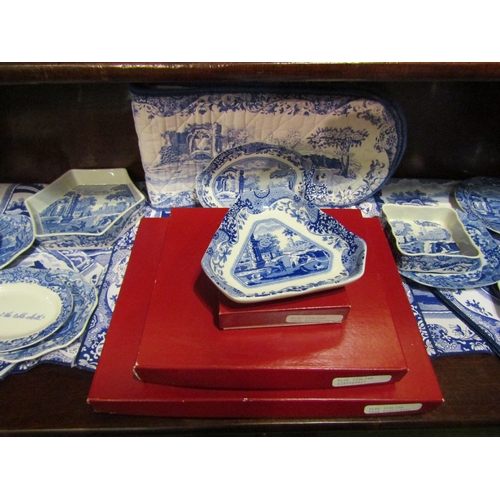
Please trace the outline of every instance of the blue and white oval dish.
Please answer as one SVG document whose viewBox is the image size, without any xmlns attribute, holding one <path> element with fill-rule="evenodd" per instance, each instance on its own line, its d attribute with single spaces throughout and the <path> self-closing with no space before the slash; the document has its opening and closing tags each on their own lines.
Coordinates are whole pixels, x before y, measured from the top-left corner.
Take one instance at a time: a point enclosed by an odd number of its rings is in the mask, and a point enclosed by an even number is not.
<svg viewBox="0 0 500 500">
<path fill-rule="evenodd" d="M 13 268 L 0 271 L 0 353 L 24 348 L 40 342 L 53 334 L 67 322 L 73 310 L 73 296 L 69 288 L 55 277 L 51 271 L 27 268 Z"/>
<path fill-rule="evenodd" d="M 312 174 L 312 162 L 303 158 L 300 154 L 285 148 L 262 143 L 250 143 L 224 151 L 218 155 L 203 172 L 196 177 L 196 191 L 201 204 L 205 207 L 230 207 L 242 193 L 250 191 L 264 190 L 271 188 L 284 187 L 302 196 L 304 195 L 306 185 Z"/>
<path fill-rule="evenodd" d="M 364 274 L 367 247 L 364 240 L 348 230 L 335 219 L 288 189 L 278 188 L 245 193 L 235 202 L 224 218 L 202 259 L 202 267 L 207 275 L 224 294 L 235 302 L 246 303 L 265 301 L 293 296 L 344 286 L 360 278 Z"/>
<path fill-rule="evenodd" d="M 72 313 L 66 322 L 56 331 L 51 335 L 37 343 L 23 348 L 7 352 L 0 352 L 0 360 L 7 362 L 14 363 L 31 360 L 47 354 L 51 352 L 68 346 L 84 334 L 87 325 L 97 305 L 98 296 L 96 288 L 92 285 L 86 282 L 79 273 L 72 271 L 64 272 L 57 271 L 49 273 L 51 275 L 70 289 L 74 299 L 74 305 Z"/>
</svg>

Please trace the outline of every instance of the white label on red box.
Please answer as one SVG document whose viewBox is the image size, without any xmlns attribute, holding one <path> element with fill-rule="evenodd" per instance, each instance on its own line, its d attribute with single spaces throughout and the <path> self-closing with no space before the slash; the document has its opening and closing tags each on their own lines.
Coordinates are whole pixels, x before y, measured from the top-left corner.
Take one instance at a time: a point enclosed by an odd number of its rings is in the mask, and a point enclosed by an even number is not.
<svg viewBox="0 0 500 500">
<path fill-rule="evenodd" d="M 412 403 L 408 404 L 397 404 L 367 405 L 364 409 L 364 414 L 382 414 L 386 413 L 407 412 L 412 412 L 420 410 L 422 407 L 422 403 Z"/>
<path fill-rule="evenodd" d="M 335 323 L 341 323 L 344 317 L 343 315 L 288 315 L 286 318 L 286 323 L 301 323 L 314 324 Z"/>
<path fill-rule="evenodd" d="M 332 379 L 332 387 L 338 387 L 351 386 L 372 384 L 381 383 L 385 383 L 390 381 L 392 377 L 391 375 L 376 375 L 378 376 L 350 377 L 340 377 Z"/>
</svg>

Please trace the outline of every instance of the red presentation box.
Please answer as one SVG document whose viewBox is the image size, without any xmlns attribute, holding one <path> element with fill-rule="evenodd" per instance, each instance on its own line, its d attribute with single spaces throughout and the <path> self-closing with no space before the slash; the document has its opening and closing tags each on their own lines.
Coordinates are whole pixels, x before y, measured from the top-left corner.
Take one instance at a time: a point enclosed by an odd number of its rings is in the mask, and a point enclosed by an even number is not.
<svg viewBox="0 0 500 500">
<path fill-rule="evenodd" d="M 239 329 L 264 327 L 293 326 L 321 324 L 333 324 L 340 323 L 346 319 L 351 307 L 346 287 L 323 291 L 301 296 L 252 304 L 235 303 L 223 294 L 219 292 L 218 326 L 222 329 Z"/>
<path fill-rule="evenodd" d="M 189 387 L 227 389 L 317 389 L 351 385 L 395 382 L 406 375 L 408 368 L 392 318 L 383 284 L 385 277 L 379 266 L 379 259 L 368 249 L 364 276 L 346 287 L 351 307 L 348 319 L 340 324 L 320 324 L 278 328 L 266 327 L 233 331 L 220 329 L 217 324 L 217 316 L 219 291 L 201 269 L 201 259 L 225 213 L 226 209 L 205 209 L 179 208 L 172 211 L 135 368 L 136 375 L 144 382 Z M 335 212 L 340 222 L 366 240 L 369 236 L 359 211 L 348 209 Z M 373 246 L 386 241 L 383 232 L 373 234 Z"/>
<path fill-rule="evenodd" d="M 409 373 L 398 383 L 355 387 L 343 387 L 318 390 L 270 391 L 196 389 L 144 383 L 134 377 L 133 370 L 160 261 L 163 242 L 167 231 L 169 219 L 144 219 L 140 226 L 101 355 L 88 396 L 88 402 L 95 411 L 107 413 L 187 418 L 322 418 L 372 416 L 420 413 L 435 409 L 444 400 L 398 273 L 388 261 L 383 263 L 386 274 L 383 284 L 385 290 L 390 290 L 393 299 L 389 304 L 409 367 Z M 377 220 L 368 220 L 365 224 L 376 232 L 381 230 Z M 388 248 L 376 248 L 373 252 L 382 260 L 387 254 Z"/>
</svg>

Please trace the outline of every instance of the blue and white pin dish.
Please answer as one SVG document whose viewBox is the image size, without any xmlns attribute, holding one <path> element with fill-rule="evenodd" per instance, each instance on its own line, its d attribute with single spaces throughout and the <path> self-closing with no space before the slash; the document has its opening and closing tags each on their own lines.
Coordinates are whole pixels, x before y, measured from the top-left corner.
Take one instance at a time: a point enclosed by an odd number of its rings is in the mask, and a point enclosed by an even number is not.
<svg viewBox="0 0 500 500">
<path fill-rule="evenodd" d="M 125 232 L 137 222 L 145 205 L 145 197 L 132 182 L 126 169 L 98 169 L 92 170 L 76 169 L 70 170 L 38 193 L 26 199 L 25 203 L 33 222 L 35 238 L 47 249 L 99 249 L 108 248 Z"/>
<path fill-rule="evenodd" d="M 475 177 L 460 182 L 457 186 L 454 193 L 457 204 L 465 211 L 472 211 L 482 222 L 488 229 L 500 234 L 500 179 L 489 177 Z"/>
<path fill-rule="evenodd" d="M 31 247 L 34 241 L 34 234 L 31 219 L 24 215 L 14 215 L 2 214 L 0 217 L 0 270 L 13 261 L 26 250 Z"/>
<path fill-rule="evenodd" d="M 50 273 L 70 289 L 74 299 L 74 307 L 69 319 L 60 329 L 51 336 L 34 345 L 8 352 L 0 352 L 0 361 L 15 363 L 35 359 L 54 351 L 68 346 L 82 336 L 91 317 L 97 305 L 98 297 L 96 288 L 92 285 L 86 282 L 79 273 L 71 271 L 67 272 L 56 272 Z"/>
<path fill-rule="evenodd" d="M 69 288 L 54 277 L 54 273 L 44 270 L 21 268 L 0 270 L 0 352 L 6 352 L 24 348 L 37 343 L 53 334 L 66 323 L 73 309 L 73 297 Z"/>
<path fill-rule="evenodd" d="M 462 273 L 452 273 L 448 274 L 438 273 L 417 272 L 400 270 L 400 274 L 414 282 L 434 288 L 453 289 L 478 288 L 492 285 L 500 281 L 500 247 L 488 230 L 476 216 L 461 211 L 457 213 L 466 230 L 481 253 L 479 268 Z"/>
<path fill-rule="evenodd" d="M 288 297 L 344 286 L 362 277 L 364 272 L 367 247 L 364 240 L 348 230 L 335 219 L 291 191 L 283 188 L 245 193 L 234 203 L 222 221 L 202 259 L 202 267 L 207 275 L 224 294 L 235 302 L 244 303 L 258 302 Z"/>
<path fill-rule="evenodd" d="M 312 174 L 312 161 L 306 161 L 300 154 L 288 149 L 263 143 L 251 143 L 226 150 L 218 155 L 203 172 L 196 177 L 196 190 L 200 203 L 206 208 L 225 207 L 230 207 L 243 192 L 283 187 L 290 190 L 303 197 L 306 185 Z"/>
<path fill-rule="evenodd" d="M 480 265 L 481 253 L 466 230 L 459 218 L 457 212 L 451 208 L 443 207 L 412 206 L 392 204 L 383 204 L 382 209 L 382 216 L 388 238 L 399 268 L 406 271 L 444 273 L 459 273 L 477 269 Z"/>
</svg>

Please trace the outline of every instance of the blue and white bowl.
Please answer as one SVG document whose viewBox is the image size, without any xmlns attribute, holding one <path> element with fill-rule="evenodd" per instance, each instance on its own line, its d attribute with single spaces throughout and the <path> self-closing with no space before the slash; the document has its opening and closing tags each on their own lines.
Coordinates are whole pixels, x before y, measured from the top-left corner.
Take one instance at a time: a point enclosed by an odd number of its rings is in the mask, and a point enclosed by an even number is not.
<svg viewBox="0 0 500 500">
<path fill-rule="evenodd" d="M 454 209 L 446 207 L 411 206 L 391 204 L 383 204 L 382 209 L 382 220 L 399 269 L 404 271 L 442 273 L 453 273 L 468 272 L 478 268 L 481 263 L 481 253 L 462 223 Z"/>
</svg>

